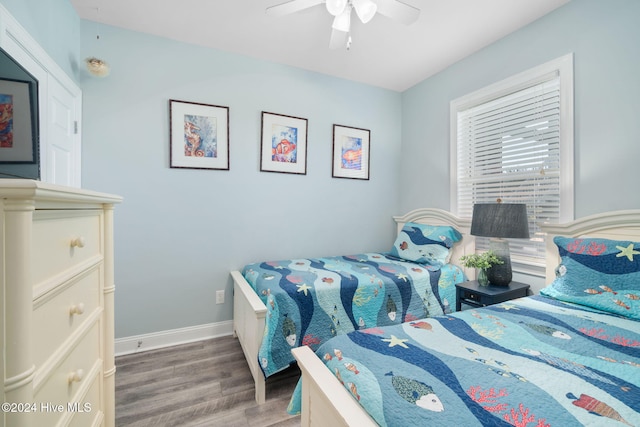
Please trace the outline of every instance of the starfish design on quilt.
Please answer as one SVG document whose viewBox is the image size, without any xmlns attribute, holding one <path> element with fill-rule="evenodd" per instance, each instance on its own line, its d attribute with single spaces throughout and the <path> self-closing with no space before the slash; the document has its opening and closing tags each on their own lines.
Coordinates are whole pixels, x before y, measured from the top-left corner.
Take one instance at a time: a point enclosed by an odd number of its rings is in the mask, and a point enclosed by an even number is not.
<svg viewBox="0 0 640 427">
<path fill-rule="evenodd" d="M 391 338 L 386 338 L 381 340 L 389 343 L 389 347 L 393 347 L 397 345 L 408 349 L 408 346 L 404 343 L 410 340 L 408 339 L 402 339 L 398 338 L 394 335 L 391 335 Z"/>
<path fill-rule="evenodd" d="M 309 295 L 308 294 L 308 290 L 312 289 L 312 287 L 307 285 L 308 284 L 304 283 L 301 285 L 296 285 L 298 289 L 297 292 L 304 292 L 305 296 Z"/>
<path fill-rule="evenodd" d="M 515 304 L 505 302 L 500 304 L 499 307 L 507 311 L 508 311 L 513 309 L 518 310 L 518 309 Z"/>
<path fill-rule="evenodd" d="M 406 274 L 402 273 L 395 274 L 397 278 L 404 281 L 405 282 L 407 282 L 408 276 Z"/>
<path fill-rule="evenodd" d="M 628 261 L 633 261 L 633 255 L 640 255 L 640 251 L 638 251 L 634 250 L 633 243 L 630 243 L 626 248 L 621 246 L 617 246 L 615 247 L 621 251 L 621 252 L 616 255 L 616 257 L 621 257 L 625 256 L 630 260 Z"/>
</svg>

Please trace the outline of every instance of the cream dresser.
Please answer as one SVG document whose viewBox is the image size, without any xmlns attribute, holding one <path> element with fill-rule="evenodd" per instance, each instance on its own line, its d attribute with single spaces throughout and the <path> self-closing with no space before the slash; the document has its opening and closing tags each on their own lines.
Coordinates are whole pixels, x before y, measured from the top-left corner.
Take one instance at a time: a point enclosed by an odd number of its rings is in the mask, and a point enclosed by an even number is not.
<svg viewBox="0 0 640 427">
<path fill-rule="evenodd" d="M 121 201 L 121 197 L 28 180 L 0 179 L 0 261 L 2 293 L 0 337 L 3 343 L 0 365 L 3 382 L 2 426 L 11 427 L 34 426 L 114 426 L 114 279 L 113 250 L 113 206 Z"/>
</svg>

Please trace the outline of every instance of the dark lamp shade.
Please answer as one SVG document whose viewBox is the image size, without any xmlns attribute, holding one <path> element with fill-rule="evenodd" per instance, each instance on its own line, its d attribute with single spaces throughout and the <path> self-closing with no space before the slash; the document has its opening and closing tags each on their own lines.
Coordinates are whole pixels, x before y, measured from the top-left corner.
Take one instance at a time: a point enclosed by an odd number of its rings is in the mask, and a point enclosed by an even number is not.
<svg viewBox="0 0 640 427">
<path fill-rule="evenodd" d="M 526 204 L 491 203 L 485 204 L 475 204 L 473 207 L 472 221 L 470 233 L 471 235 L 487 237 L 502 238 L 529 238 L 528 220 L 526 208 Z"/>
</svg>

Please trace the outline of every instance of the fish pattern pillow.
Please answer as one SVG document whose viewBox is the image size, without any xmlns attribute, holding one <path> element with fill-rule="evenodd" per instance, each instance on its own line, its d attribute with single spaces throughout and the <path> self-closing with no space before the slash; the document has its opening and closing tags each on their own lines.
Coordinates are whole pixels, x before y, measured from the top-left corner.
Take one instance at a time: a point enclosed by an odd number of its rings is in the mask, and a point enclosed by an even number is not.
<svg viewBox="0 0 640 427">
<path fill-rule="evenodd" d="M 448 263 L 450 255 L 450 250 L 456 242 L 460 240 L 462 236 L 456 229 L 450 226 L 434 226 L 423 224 L 408 222 L 403 227 L 397 237 L 390 254 L 395 257 L 414 262 L 429 265 L 436 267 L 440 267 Z"/>
<path fill-rule="evenodd" d="M 547 287 L 541 290 L 541 294 L 557 299 L 575 303 L 640 320 L 640 243 L 636 242 L 589 238 L 571 238 L 556 236 L 554 240 L 562 260 L 556 271 L 556 279 Z"/>
</svg>

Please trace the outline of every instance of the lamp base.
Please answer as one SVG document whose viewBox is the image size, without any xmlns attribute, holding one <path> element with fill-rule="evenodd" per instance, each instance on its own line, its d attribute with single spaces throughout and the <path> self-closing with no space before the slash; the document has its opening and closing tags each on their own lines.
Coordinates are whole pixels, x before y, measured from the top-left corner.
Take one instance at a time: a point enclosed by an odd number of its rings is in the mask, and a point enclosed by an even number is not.
<svg viewBox="0 0 640 427">
<path fill-rule="evenodd" d="M 491 285 L 498 286 L 508 286 L 512 279 L 512 268 L 510 259 L 509 242 L 503 239 L 490 239 L 489 248 L 503 264 L 495 265 L 487 269 L 487 276 Z"/>
</svg>

